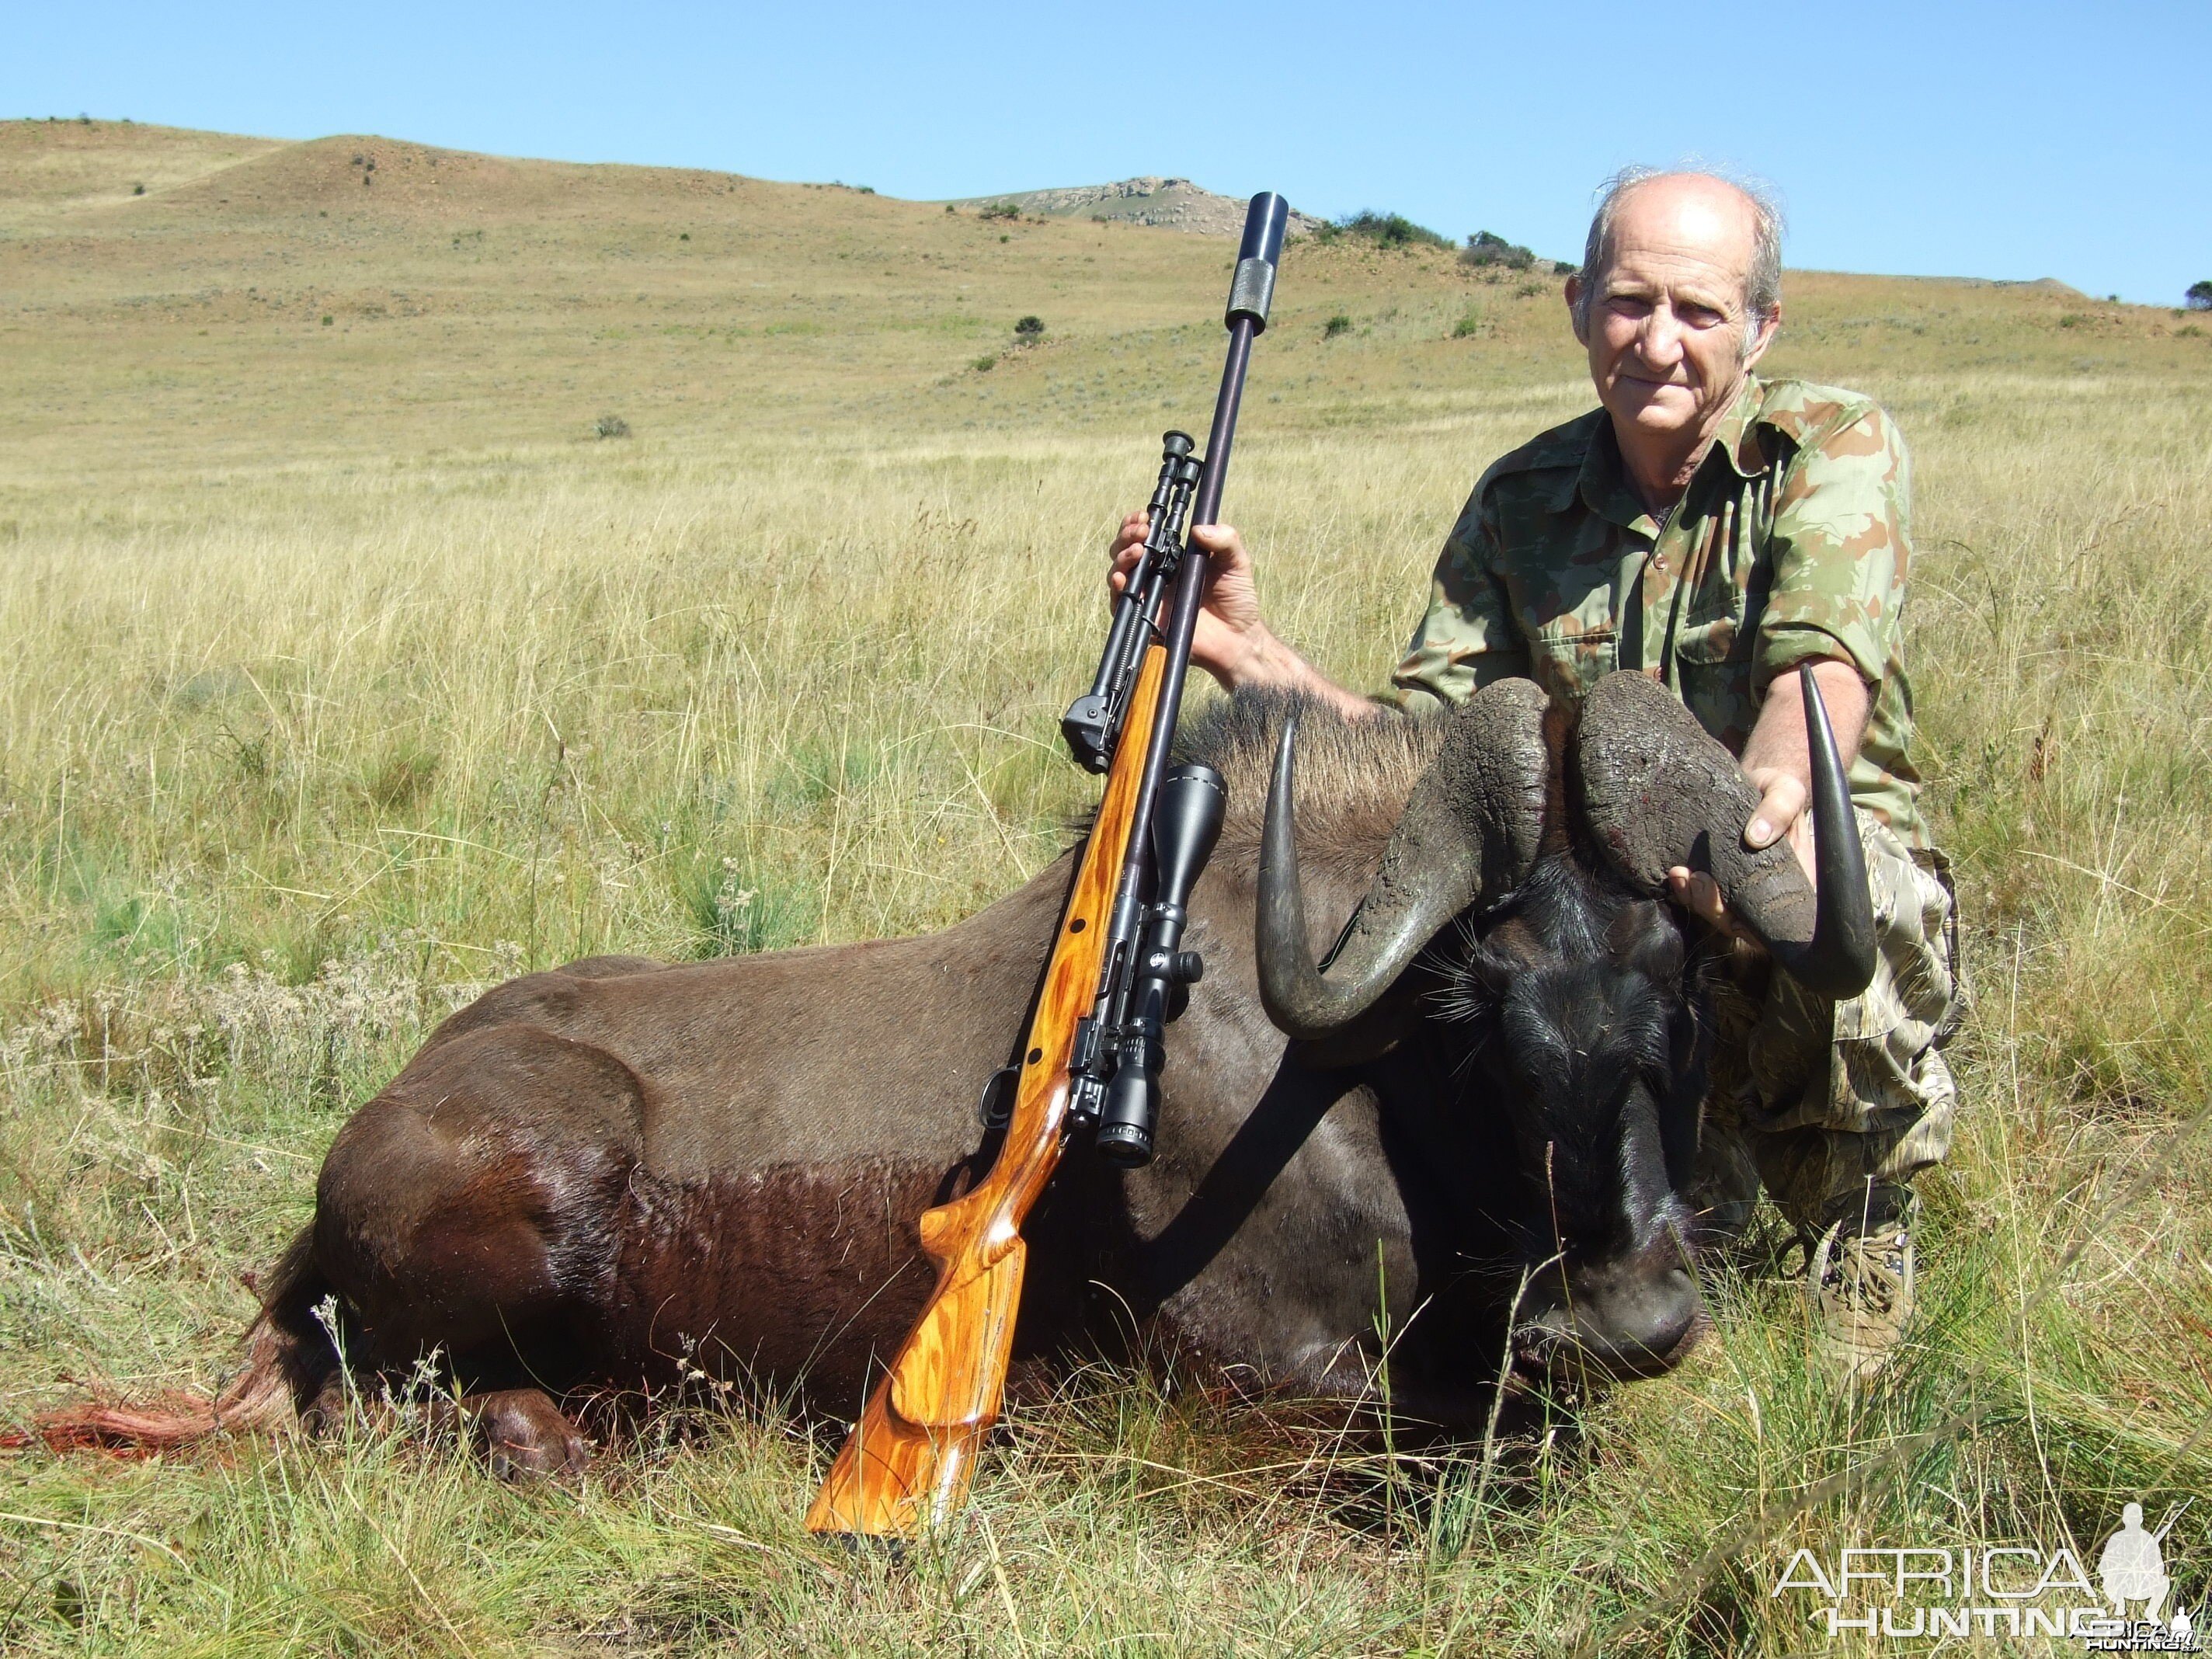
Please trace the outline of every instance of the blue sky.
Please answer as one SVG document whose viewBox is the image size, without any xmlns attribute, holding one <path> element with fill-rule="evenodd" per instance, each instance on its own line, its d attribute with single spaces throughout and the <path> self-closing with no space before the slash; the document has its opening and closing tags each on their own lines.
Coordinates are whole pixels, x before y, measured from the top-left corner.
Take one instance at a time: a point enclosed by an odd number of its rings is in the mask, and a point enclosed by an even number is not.
<svg viewBox="0 0 2212 1659">
<path fill-rule="evenodd" d="M 1577 251 L 1595 182 L 1622 163 L 1701 157 L 1756 173 L 1779 185 L 1790 216 L 1790 264 L 1824 269 L 2063 279 L 2090 292 L 2169 305 L 2212 270 L 2212 3 L 2062 5 L 2032 0 L 1630 8 L 1600 0 L 1388 6 L 874 5 L 799 0 L 769 7 L 598 3 L 154 6 L 78 3 L 15 8 L 0 45 L 0 114 L 79 113 L 292 137 L 361 131 L 517 155 L 703 166 L 783 179 L 841 179 L 920 198 L 1176 173 L 1231 194 L 1274 187 L 1311 212 L 1396 210 L 1455 236 L 1486 227 L 1557 257 Z"/>
</svg>

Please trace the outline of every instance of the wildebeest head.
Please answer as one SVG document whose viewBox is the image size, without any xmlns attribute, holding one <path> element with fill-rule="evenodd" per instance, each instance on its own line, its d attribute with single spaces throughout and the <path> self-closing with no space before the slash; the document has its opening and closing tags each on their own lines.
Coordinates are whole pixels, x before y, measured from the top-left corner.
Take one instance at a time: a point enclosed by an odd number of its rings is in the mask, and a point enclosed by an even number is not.
<svg viewBox="0 0 2212 1659">
<path fill-rule="evenodd" d="M 1553 708 L 1528 681 L 1493 684 L 1459 710 L 1390 838 L 1379 871 L 1328 960 L 1311 959 L 1291 808 L 1297 722 L 1286 721 L 1277 754 L 1261 860 L 1257 953 L 1262 1001 L 1279 1028 L 1358 1052 L 1361 1029 L 1389 1030 L 1409 994 L 1407 970 L 1425 950 L 1444 987 L 1425 1012 L 1430 1021 L 1459 1030 L 1471 1109 L 1498 1111 L 1510 1127 L 1519 1161 L 1516 1212 L 1498 1218 L 1522 1243 L 1523 1284 L 1516 1314 L 1516 1350 L 1526 1364 L 1574 1364 L 1613 1376 L 1655 1374 L 1675 1362 L 1704 1322 L 1684 1231 L 1704 1082 L 1702 1032 L 1684 923 L 1658 896 L 1675 865 L 1711 872 L 1732 912 L 1782 967 L 1826 995 L 1855 995 L 1873 971 L 1871 905 L 1840 765 L 1808 672 L 1804 678 L 1814 766 L 1818 895 L 1785 844 L 1753 852 L 1741 839 L 1758 793 L 1675 697 L 1641 675 L 1607 676 L 1575 711 Z"/>
</svg>

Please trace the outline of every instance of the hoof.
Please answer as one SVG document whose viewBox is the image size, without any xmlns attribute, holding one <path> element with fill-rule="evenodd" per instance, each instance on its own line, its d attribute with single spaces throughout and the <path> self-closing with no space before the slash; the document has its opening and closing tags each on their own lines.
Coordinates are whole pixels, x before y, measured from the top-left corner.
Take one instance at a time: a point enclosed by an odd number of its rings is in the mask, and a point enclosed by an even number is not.
<svg viewBox="0 0 2212 1659">
<path fill-rule="evenodd" d="M 486 1452 L 492 1474 L 501 1480 L 514 1481 L 580 1473 L 592 1462 L 592 1444 L 544 1392 L 537 1389 L 516 1389 L 472 1396 L 465 1403 Z"/>
</svg>

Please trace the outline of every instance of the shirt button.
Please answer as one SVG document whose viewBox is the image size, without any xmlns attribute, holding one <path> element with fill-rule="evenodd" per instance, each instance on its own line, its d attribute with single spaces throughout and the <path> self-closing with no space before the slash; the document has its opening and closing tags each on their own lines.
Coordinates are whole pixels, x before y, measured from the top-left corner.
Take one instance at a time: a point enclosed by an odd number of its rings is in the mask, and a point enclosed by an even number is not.
<svg viewBox="0 0 2212 1659">
<path fill-rule="evenodd" d="M 1656 568 L 1663 573 L 1668 569 L 1668 562 L 1665 556 L 1656 556 L 1653 562 Z"/>
</svg>

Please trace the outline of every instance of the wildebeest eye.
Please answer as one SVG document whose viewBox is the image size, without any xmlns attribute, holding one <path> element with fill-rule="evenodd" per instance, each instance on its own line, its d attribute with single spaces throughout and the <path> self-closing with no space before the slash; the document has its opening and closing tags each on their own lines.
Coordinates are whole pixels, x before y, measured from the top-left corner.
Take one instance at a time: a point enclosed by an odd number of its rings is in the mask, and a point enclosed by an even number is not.
<svg viewBox="0 0 2212 1659">
<path fill-rule="evenodd" d="M 1473 937 L 1471 930 L 1462 931 L 1456 951 L 1435 952 L 1431 960 L 1438 981 L 1430 1000 L 1437 1016 L 1449 1021 L 1474 1021 L 1494 1012 L 1526 964 L 1488 939 Z"/>
<path fill-rule="evenodd" d="M 1492 1001 L 1504 998 L 1517 975 L 1526 971 L 1526 964 L 1519 957 L 1504 951 L 1486 939 L 1477 945 L 1468 960 L 1468 970 L 1471 979 Z"/>
<path fill-rule="evenodd" d="M 1656 983 L 1669 986 L 1680 979 L 1686 955 L 1681 931 L 1666 908 L 1656 901 L 1640 901 L 1626 906 L 1608 924 L 1606 939 L 1607 952 L 1620 966 L 1642 973 Z"/>
</svg>

